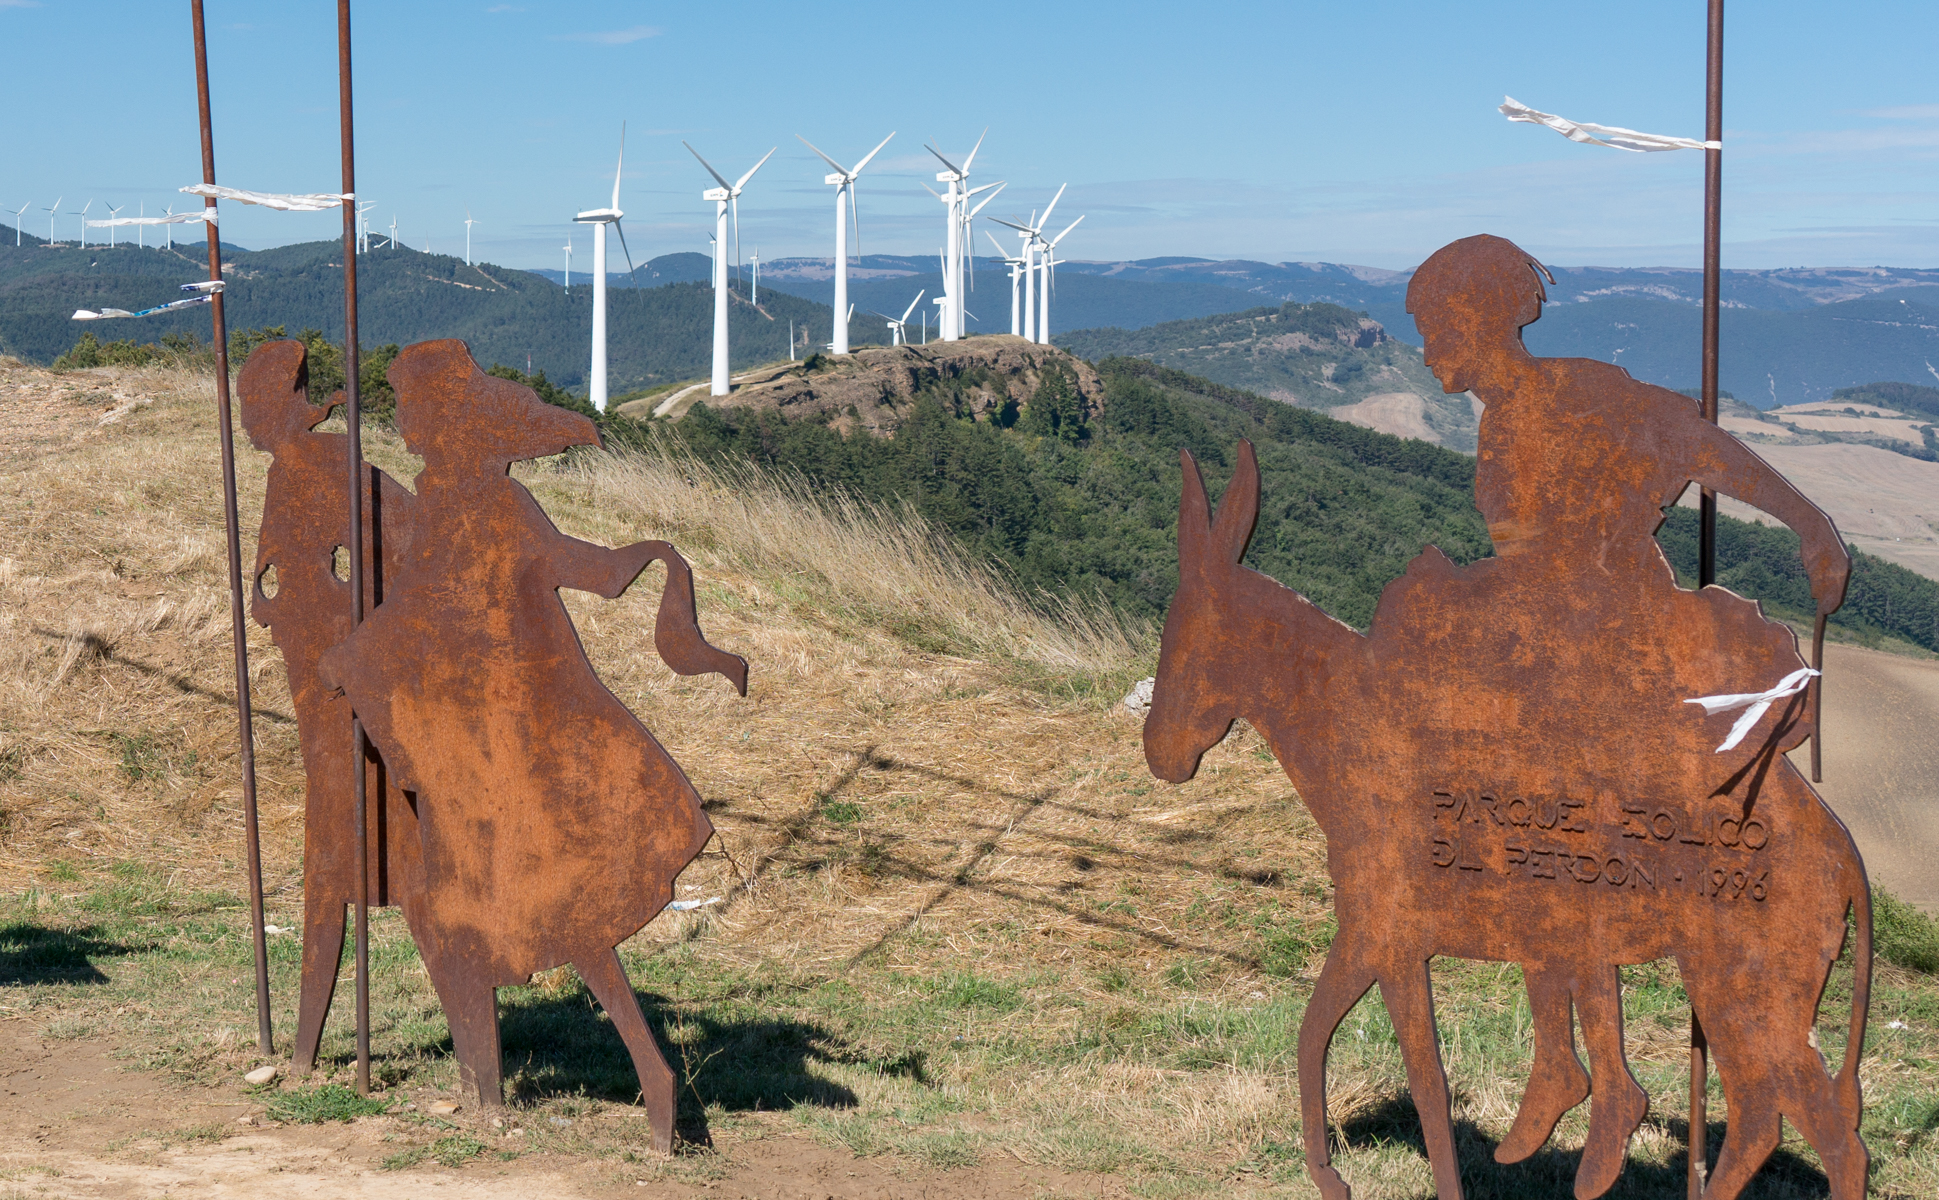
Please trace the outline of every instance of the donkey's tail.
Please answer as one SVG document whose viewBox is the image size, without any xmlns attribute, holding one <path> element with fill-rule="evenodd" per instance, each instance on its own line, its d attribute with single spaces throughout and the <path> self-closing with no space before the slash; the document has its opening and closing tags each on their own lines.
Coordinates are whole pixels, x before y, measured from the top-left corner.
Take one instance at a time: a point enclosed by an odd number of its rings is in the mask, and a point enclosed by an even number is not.
<svg viewBox="0 0 1939 1200">
<path fill-rule="evenodd" d="M 691 571 L 687 561 L 666 541 L 647 542 L 652 558 L 664 561 L 667 573 L 656 623 L 655 646 L 663 661 L 681 676 L 720 673 L 735 685 L 740 695 L 745 696 L 747 688 L 747 664 L 745 658 L 716 649 L 707 642 L 698 625 L 695 596 Z"/>
<path fill-rule="evenodd" d="M 1862 1111 L 1862 1099 L 1859 1078 L 1859 1068 L 1865 1037 L 1872 973 L 1873 939 L 1871 894 L 1862 865 L 1856 864 L 1859 884 L 1849 899 L 1856 930 L 1851 1024 L 1842 1068 L 1834 1080 L 1835 1092 L 1851 1129 L 1858 1128 Z"/>
</svg>

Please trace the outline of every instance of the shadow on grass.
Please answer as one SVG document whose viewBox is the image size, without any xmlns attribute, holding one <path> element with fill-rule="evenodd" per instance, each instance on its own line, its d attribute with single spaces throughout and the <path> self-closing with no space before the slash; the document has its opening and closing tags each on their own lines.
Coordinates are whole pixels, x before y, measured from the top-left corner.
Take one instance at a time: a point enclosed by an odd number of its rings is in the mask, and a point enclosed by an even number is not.
<svg viewBox="0 0 1939 1200">
<path fill-rule="evenodd" d="M 1493 1157 L 1498 1142 L 1470 1121 L 1456 1120 L 1454 1126 L 1457 1158 L 1466 1195 L 1532 1200 L 1571 1195 L 1580 1152 L 1547 1146 L 1516 1164 L 1498 1164 Z M 1396 1095 L 1358 1113 L 1336 1128 L 1337 1145 L 1346 1150 L 1369 1150 L 1403 1145 L 1424 1159 L 1427 1155 L 1420 1121 L 1411 1098 Z M 1740 1195 L 1743 1200 L 1810 1200 L 1831 1195 L 1826 1174 L 1799 1154 L 1780 1146 Z M 1680 1200 L 1687 1195 L 1687 1150 L 1680 1150 L 1661 1163 L 1640 1161 L 1632 1154 L 1617 1182 L 1605 1195 L 1605 1200 Z M 1708 1164 L 1713 1170 L 1728 1129 L 1727 1121 L 1708 1123 Z M 1687 1120 L 1672 1117 L 1662 1125 L 1674 1142 L 1687 1147 Z"/>
<path fill-rule="evenodd" d="M 93 964 L 96 957 L 122 957 L 148 948 L 100 938 L 98 927 L 90 925 L 68 930 L 47 928 L 30 922 L 0 923 L 0 987 L 52 984 L 105 984 L 111 981 Z"/>
<path fill-rule="evenodd" d="M 679 1086 L 681 1136 L 694 1143 L 709 1142 L 705 1112 L 714 1105 L 729 1111 L 783 1111 L 802 1106 L 852 1108 L 860 1098 L 816 1067 L 860 1064 L 883 1074 L 924 1081 L 920 1054 L 877 1061 L 831 1030 L 814 1023 L 757 1013 L 740 1004 L 729 1014 L 691 1011 L 652 993 L 640 993 L 641 1005 Z M 528 1103 L 578 1096 L 620 1103 L 638 1103 L 639 1085 L 630 1056 L 616 1031 L 584 990 L 575 986 L 563 995 L 547 995 L 535 988 L 503 989 L 500 994 L 500 1023 L 508 1097 Z"/>
</svg>

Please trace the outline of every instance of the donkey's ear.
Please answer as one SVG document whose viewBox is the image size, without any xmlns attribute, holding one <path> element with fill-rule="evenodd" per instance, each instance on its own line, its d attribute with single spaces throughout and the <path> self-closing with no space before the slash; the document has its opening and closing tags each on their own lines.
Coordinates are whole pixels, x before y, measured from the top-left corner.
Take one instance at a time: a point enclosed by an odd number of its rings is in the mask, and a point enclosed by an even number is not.
<svg viewBox="0 0 1939 1200">
<path fill-rule="evenodd" d="M 1178 526 L 1178 547 L 1181 564 L 1206 562 L 1211 552 L 1211 513 L 1200 471 L 1190 451 L 1181 449 L 1182 475 L 1181 499 Z"/>
<path fill-rule="evenodd" d="M 1227 561 L 1237 563 L 1242 559 L 1255 527 L 1259 511 L 1260 481 L 1254 448 L 1250 441 L 1242 439 L 1239 444 L 1236 468 L 1213 521 L 1212 536 L 1214 545 Z"/>
</svg>

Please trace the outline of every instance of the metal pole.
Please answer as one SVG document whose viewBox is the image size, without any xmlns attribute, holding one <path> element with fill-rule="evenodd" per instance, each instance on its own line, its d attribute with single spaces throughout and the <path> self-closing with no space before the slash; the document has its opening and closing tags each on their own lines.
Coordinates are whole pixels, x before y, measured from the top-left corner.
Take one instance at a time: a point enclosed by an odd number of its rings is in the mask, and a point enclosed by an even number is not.
<svg viewBox="0 0 1939 1200">
<path fill-rule="evenodd" d="M 1719 416 L 1718 375 L 1720 301 L 1721 149 L 1714 146 L 1705 149 L 1704 270 L 1701 389 L 1704 418 L 1715 423 Z M 1707 1169 L 1707 1040 L 1693 1004 L 1691 1012 L 1688 1191 L 1689 1200 L 1701 1200 Z M 1706 140 L 1714 144 L 1722 139 L 1723 0 L 1709 0 L 1707 30 Z M 1700 503 L 1699 585 L 1708 586 L 1715 582 L 1716 527 L 1716 498 L 1714 490 L 1703 488 Z"/>
<path fill-rule="evenodd" d="M 358 339 L 356 293 L 356 236 L 350 0 L 338 0 L 340 95 L 340 133 L 344 226 L 345 383 L 349 485 L 349 550 L 353 632 L 364 616 L 363 477 L 361 456 Z M 357 1054 L 356 1089 L 361 1096 L 370 1091 L 368 920 L 369 896 L 369 859 L 364 730 L 353 711 L 351 724 L 357 885 L 355 919 L 356 1050 Z"/>
<path fill-rule="evenodd" d="M 268 1056 L 273 1050 L 253 738 L 253 715 L 248 666 L 237 491 L 223 294 L 216 290 L 211 299 L 213 341 L 227 545 L 245 825 L 246 859 L 250 898 L 260 1052 Z M 204 184 L 215 184 L 211 109 L 202 0 L 191 0 Z M 205 207 L 213 218 L 205 222 L 211 282 L 222 279 L 218 223 L 213 219 L 218 201 L 205 196 Z"/>
</svg>

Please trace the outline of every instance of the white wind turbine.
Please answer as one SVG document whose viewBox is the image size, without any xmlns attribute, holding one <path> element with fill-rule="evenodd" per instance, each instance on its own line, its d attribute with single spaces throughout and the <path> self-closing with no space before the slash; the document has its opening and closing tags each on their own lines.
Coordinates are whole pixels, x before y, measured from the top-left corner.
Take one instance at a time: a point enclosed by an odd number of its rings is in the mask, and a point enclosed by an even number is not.
<svg viewBox="0 0 1939 1200">
<path fill-rule="evenodd" d="M 471 234 L 473 226 L 476 222 L 471 217 L 467 208 L 467 216 L 464 223 L 466 227 L 466 247 L 465 258 L 467 266 L 472 265 Z M 617 198 L 615 197 L 613 207 L 617 211 Z M 623 157 L 623 136 L 622 138 L 622 159 Z"/>
<path fill-rule="evenodd" d="M 393 220 L 389 226 L 390 236 L 387 249 L 395 249 L 397 245 L 397 220 L 394 213 Z"/>
<path fill-rule="evenodd" d="M 22 215 L 31 205 L 31 201 L 29 201 L 13 214 L 15 218 L 16 236 L 16 247 L 19 248 L 21 244 L 21 228 L 23 224 Z"/>
<path fill-rule="evenodd" d="M 948 192 L 939 197 L 947 206 L 947 237 L 944 261 L 944 296 L 940 298 L 943 341 L 956 341 L 962 336 L 962 314 L 964 306 L 962 266 L 963 250 L 961 234 L 963 226 L 962 217 L 970 168 L 983 140 L 987 135 L 987 127 L 960 168 L 931 146 L 924 145 L 947 168 L 936 175 L 937 181 L 947 183 Z"/>
<path fill-rule="evenodd" d="M 854 186 L 856 179 L 869 162 L 896 135 L 893 131 L 851 169 L 847 169 L 798 134 L 798 139 L 833 168 L 833 173 L 824 177 L 824 184 L 836 186 L 835 205 L 836 235 L 834 308 L 836 315 L 831 352 L 840 355 L 849 354 L 848 320 L 848 257 L 847 240 L 851 214 L 855 222 L 857 265 L 860 263 L 859 217 L 854 212 Z"/>
<path fill-rule="evenodd" d="M 1024 244 L 1022 249 L 1024 285 L 1023 321 L 1021 335 L 1028 341 L 1037 342 L 1042 340 L 1037 333 L 1037 250 L 1042 241 L 1041 230 L 1047 226 L 1052 212 L 1066 189 L 1066 184 L 1061 186 L 1040 218 L 1033 212 L 1029 224 L 1022 224 L 997 218 L 990 218 L 997 223 L 1019 231 Z"/>
<path fill-rule="evenodd" d="M 52 206 L 48 206 L 45 210 L 49 213 L 49 226 L 48 245 L 52 246 L 54 242 L 54 221 L 58 211 L 58 207 L 64 197 L 57 199 Z"/>
<path fill-rule="evenodd" d="M 619 207 L 619 195 L 623 163 L 625 127 L 624 122 L 611 202 L 608 208 L 583 211 L 576 215 L 575 221 L 594 225 L 594 282 L 591 369 L 589 379 L 590 400 L 599 412 L 605 411 L 607 396 L 607 337 L 606 226 L 611 223 L 618 231 L 631 270 L 630 249 L 626 247 L 621 221 L 623 214 Z"/>
<path fill-rule="evenodd" d="M 886 318 L 888 328 L 892 335 L 892 346 L 899 346 L 906 343 L 906 321 L 908 316 L 912 314 L 926 293 L 925 288 L 912 300 L 900 318 Z"/>
<path fill-rule="evenodd" d="M 732 185 L 687 143 L 682 142 L 720 186 L 703 191 L 703 199 L 714 202 L 716 207 L 716 231 L 714 237 L 714 265 L 715 309 L 713 339 L 713 356 L 710 395 L 723 396 L 730 392 L 728 326 L 729 298 L 726 254 L 730 206 L 732 210 L 737 264 L 738 260 L 738 198 L 747 183 L 779 147 L 774 147 Z"/>
<path fill-rule="evenodd" d="M 86 247 L 85 234 L 87 214 L 94 200 L 90 199 L 83 209 L 77 213 L 71 212 L 67 215 L 77 215 L 81 220 L 81 229 L 79 247 Z"/>
<path fill-rule="evenodd" d="M 145 224 L 139 222 L 136 227 L 138 234 L 138 247 L 145 250 Z M 138 216 L 145 222 L 145 201 L 138 203 Z"/>
<path fill-rule="evenodd" d="M 168 224 L 164 224 L 165 242 L 167 248 L 172 251 L 172 225 Z M 165 215 L 172 216 L 172 203 L 165 210 Z"/>
<path fill-rule="evenodd" d="M 374 202 L 357 206 L 358 236 L 358 253 L 367 255 L 370 251 L 370 229 L 367 217 L 369 211 L 375 207 Z"/>
<path fill-rule="evenodd" d="M 564 279 L 564 291 L 569 295 L 570 287 L 570 273 L 572 253 L 572 245 L 570 237 L 564 247 L 565 262 Z"/>
<path fill-rule="evenodd" d="M 759 258 L 758 245 L 750 256 L 751 276 L 750 303 L 758 306 L 758 278 Z"/>
<path fill-rule="evenodd" d="M 1021 282 L 1026 272 L 1026 258 L 1009 256 L 995 236 L 986 231 L 986 235 L 991 241 L 1000 259 L 1008 266 L 1011 285 L 1011 336 L 1021 336 L 1021 323 L 1020 292 Z"/>
<path fill-rule="evenodd" d="M 1085 217 L 1081 215 L 1056 236 L 1043 243 L 1043 260 L 1041 266 L 1044 275 L 1041 301 L 1042 307 L 1038 327 L 1038 342 L 1045 344 L 1050 344 L 1050 302 L 1054 284 L 1055 248 Z"/>
<path fill-rule="evenodd" d="M 120 206 L 109 207 L 108 212 L 110 222 L 114 220 L 118 214 L 125 207 L 125 203 Z M 111 248 L 115 247 L 115 234 L 116 226 L 110 224 Z"/>
</svg>

